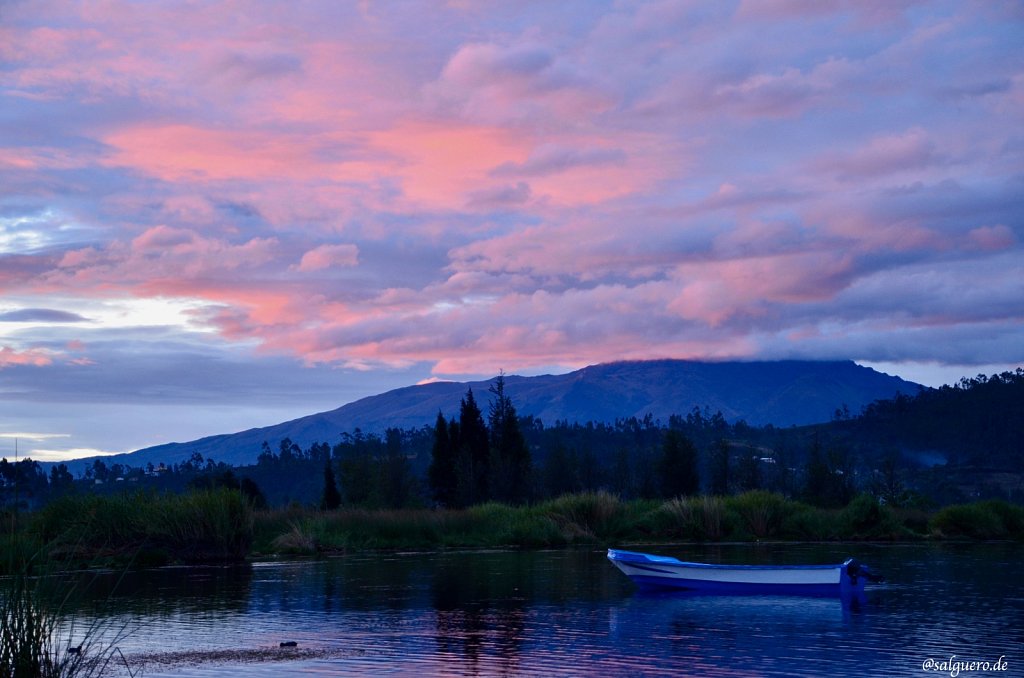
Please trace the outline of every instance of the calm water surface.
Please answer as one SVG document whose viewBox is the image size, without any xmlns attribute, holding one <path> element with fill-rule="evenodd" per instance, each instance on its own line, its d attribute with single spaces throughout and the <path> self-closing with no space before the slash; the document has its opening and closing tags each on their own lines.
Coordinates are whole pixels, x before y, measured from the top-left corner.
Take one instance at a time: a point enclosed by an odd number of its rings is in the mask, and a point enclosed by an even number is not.
<svg viewBox="0 0 1024 678">
<path fill-rule="evenodd" d="M 961 672 L 962 677 L 1024 675 L 1024 593 L 1020 572 L 1024 547 L 1012 544 L 883 546 L 851 545 L 752 545 L 659 547 L 651 550 L 689 560 L 754 563 L 830 563 L 854 556 L 887 574 L 888 583 L 869 589 L 863 600 L 758 596 L 654 595 L 641 593 L 596 550 L 448 552 L 349 556 L 317 561 L 260 563 L 233 568 L 168 568 L 129 574 L 110 595 L 114 574 L 95 585 L 95 601 L 115 625 L 127 621 L 134 629 L 120 647 L 147 676 L 474 674 L 787 676 L 950 675 L 921 670 L 925 659 L 1005 660 L 1006 672 Z M 277 655 L 280 641 L 295 641 L 301 650 L 319 652 L 318 659 L 241 663 L 222 651 L 266 650 Z M 195 660 L 169 666 L 145 657 L 161 653 L 186 657 L 195 652 Z"/>
</svg>

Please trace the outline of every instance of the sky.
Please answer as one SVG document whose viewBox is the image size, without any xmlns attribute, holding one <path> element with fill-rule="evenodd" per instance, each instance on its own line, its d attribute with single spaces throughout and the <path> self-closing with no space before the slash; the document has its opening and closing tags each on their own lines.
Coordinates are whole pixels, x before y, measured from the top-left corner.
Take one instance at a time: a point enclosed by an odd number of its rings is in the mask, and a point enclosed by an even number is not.
<svg viewBox="0 0 1024 678">
<path fill-rule="evenodd" d="M 593 363 L 665 357 L 708 360 L 847 359 L 932 386 L 1024 364 L 1024 5 L 1017 1 L 783 0 L 636 2 L 628 0 L 353 2 L 165 2 L 0 0 L 0 452 L 50 460 L 120 451 L 276 423 L 423 380 L 563 372 Z"/>
</svg>

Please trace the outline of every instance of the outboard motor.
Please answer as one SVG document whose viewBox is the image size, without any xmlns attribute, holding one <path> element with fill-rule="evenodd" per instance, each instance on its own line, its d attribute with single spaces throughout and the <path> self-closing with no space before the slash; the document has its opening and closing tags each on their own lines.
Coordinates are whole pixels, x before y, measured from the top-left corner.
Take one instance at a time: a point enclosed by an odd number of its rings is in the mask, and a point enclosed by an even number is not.
<svg viewBox="0 0 1024 678">
<path fill-rule="evenodd" d="M 846 564 L 846 574 L 849 576 L 851 584 L 856 588 L 858 584 L 858 578 L 862 577 L 867 581 L 874 583 L 884 582 L 884 578 L 881 574 L 871 571 L 869 567 L 860 563 L 854 559 L 850 559 Z"/>
</svg>

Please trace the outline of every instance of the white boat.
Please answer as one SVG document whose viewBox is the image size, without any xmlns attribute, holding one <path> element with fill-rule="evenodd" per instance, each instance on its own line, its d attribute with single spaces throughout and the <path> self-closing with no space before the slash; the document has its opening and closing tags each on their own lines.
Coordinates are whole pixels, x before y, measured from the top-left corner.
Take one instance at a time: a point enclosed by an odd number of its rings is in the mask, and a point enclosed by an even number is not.
<svg viewBox="0 0 1024 678">
<path fill-rule="evenodd" d="M 865 581 L 881 581 L 880 577 L 852 558 L 836 565 L 730 565 L 684 562 L 672 557 L 609 549 L 607 558 L 639 586 L 727 593 L 754 593 L 820 595 L 842 595 L 863 593 Z"/>
</svg>

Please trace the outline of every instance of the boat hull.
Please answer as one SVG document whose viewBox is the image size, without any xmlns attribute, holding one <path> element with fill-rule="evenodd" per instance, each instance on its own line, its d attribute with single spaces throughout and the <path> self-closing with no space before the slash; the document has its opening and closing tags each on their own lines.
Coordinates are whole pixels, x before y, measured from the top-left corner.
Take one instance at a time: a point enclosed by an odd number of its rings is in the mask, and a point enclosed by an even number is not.
<svg viewBox="0 0 1024 678">
<path fill-rule="evenodd" d="M 866 578 L 858 573 L 858 566 L 851 560 L 835 565 L 787 566 L 725 565 L 683 562 L 674 558 L 612 549 L 608 553 L 609 560 L 639 586 L 649 588 L 690 590 L 711 593 L 742 593 L 820 595 L 856 594 L 863 591 Z"/>
</svg>

